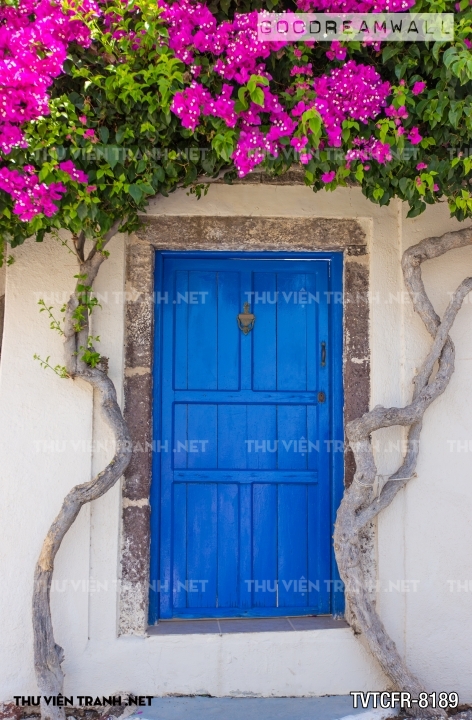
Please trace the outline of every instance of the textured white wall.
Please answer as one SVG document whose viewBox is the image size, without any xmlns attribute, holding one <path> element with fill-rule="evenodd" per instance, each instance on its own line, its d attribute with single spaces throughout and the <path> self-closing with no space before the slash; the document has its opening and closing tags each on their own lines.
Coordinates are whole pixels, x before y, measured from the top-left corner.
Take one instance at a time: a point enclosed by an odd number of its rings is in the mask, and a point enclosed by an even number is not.
<svg viewBox="0 0 472 720">
<path fill-rule="evenodd" d="M 309 631 L 305 633 L 117 638 L 117 580 L 119 569 L 120 492 L 118 486 L 89 508 L 84 508 L 58 556 L 52 605 L 58 641 L 65 647 L 66 693 L 107 694 L 121 688 L 149 694 L 186 693 L 281 695 L 334 694 L 385 687 L 385 679 L 350 630 Z M 47 319 L 38 313 L 37 299 L 42 295 L 58 309 L 73 285 L 74 259 L 53 240 L 40 245 L 30 242 L 15 251 L 16 263 L 7 270 L 7 310 L 3 355 L 0 365 L 0 477 L 4 497 L 0 507 L 0 552 L 2 639 L 0 646 L 0 699 L 35 692 L 32 658 L 30 614 L 32 576 L 41 541 L 67 490 L 104 465 L 111 452 L 110 437 L 93 410 L 92 394 L 86 386 L 62 380 L 42 370 L 32 358 L 34 351 L 61 363 L 61 339 L 49 330 Z M 415 673 L 433 690 L 459 690 L 462 701 L 472 701 L 472 627 L 469 620 L 472 607 L 472 526 L 467 521 L 472 508 L 469 453 L 457 450 L 457 441 L 469 441 L 472 453 L 471 306 L 466 303 L 452 332 L 457 349 L 456 373 L 447 391 L 426 414 L 418 476 L 380 518 L 378 531 L 379 607 L 383 620 Z M 456 227 L 442 205 L 413 220 L 406 220 L 398 203 L 382 210 L 370 204 L 357 189 L 315 194 L 305 187 L 213 186 L 207 197 L 197 201 L 182 191 L 152 203 L 151 214 L 187 214 L 358 217 L 369 238 L 372 287 L 372 403 L 400 404 L 409 398 L 411 374 L 428 349 L 428 336 L 404 298 L 399 260 L 403 249 L 425 236 Z M 93 329 L 101 338 L 101 351 L 110 358 L 110 373 L 122 392 L 124 238 L 112 242 L 110 259 L 101 269 L 96 287 L 103 307 L 94 313 Z M 472 259 L 472 247 L 425 265 L 426 285 L 438 310 L 444 310 L 450 292 L 468 272 Z M 396 468 L 401 431 L 379 432 L 378 467 L 383 474 Z M 470 582 L 469 591 L 449 592 L 455 581 Z"/>
<path fill-rule="evenodd" d="M 4 264 L 0 269 L 0 296 L 4 294 L 5 289 L 6 271 L 6 265 Z"/>
</svg>

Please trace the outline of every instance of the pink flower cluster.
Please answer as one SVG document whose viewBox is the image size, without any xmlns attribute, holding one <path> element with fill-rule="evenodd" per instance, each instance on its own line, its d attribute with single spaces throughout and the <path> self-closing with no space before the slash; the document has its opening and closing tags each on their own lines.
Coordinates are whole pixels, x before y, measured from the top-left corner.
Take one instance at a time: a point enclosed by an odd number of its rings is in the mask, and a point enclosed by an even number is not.
<svg viewBox="0 0 472 720">
<path fill-rule="evenodd" d="M 60 200 L 63 194 L 67 192 L 67 187 L 61 182 L 46 184 L 40 181 L 34 167 L 30 165 L 25 165 L 22 172 L 4 167 L 0 168 L 0 189 L 9 194 L 14 200 L 13 212 L 24 222 L 29 222 L 37 215 L 41 213 L 49 218 L 57 212 L 58 208 L 55 202 Z M 59 169 L 68 174 L 72 180 L 84 184 L 88 183 L 88 177 L 83 171 L 75 167 L 74 163 L 69 160 L 59 164 Z"/>
<path fill-rule="evenodd" d="M 62 4 L 49 0 L 18 0 L 17 5 L 0 5 L 0 151 L 7 156 L 14 147 L 26 147 L 22 126 L 48 113 L 48 89 L 54 80 L 62 71 L 68 46 L 72 41 L 87 47 L 91 41 L 89 29 L 80 19 L 74 19 L 75 12 L 71 9 L 65 11 Z M 67 190 L 62 183 L 45 184 L 40 182 L 32 166 L 27 166 L 24 173 L 4 167 L 0 169 L 0 189 L 11 195 L 14 200 L 14 212 L 24 221 L 28 221 L 40 213 L 51 217 L 57 210 L 56 202 Z M 87 182 L 87 176 L 70 161 L 61 164 L 61 168 L 70 174 L 71 178 L 79 182 Z M 81 0 L 77 8 L 83 13 L 100 13 L 95 0 Z"/>
<path fill-rule="evenodd" d="M 257 40 L 257 12 L 246 14 L 236 14 L 232 22 L 228 21 L 218 24 L 216 19 L 204 3 L 185 0 L 168 4 L 161 0 L 160 5 L 163 9 L 163 19 L 167 22 L 169 31 L 169 45 L 179 59 L 187 65 L 192 65 L 198 54 L 209 53 L 217 58 L 212 69 L 227 80 L 234 80 L 240 84 L 246 83 L 252 74 L 263 74 L 265 70 L 264 59 L 268 58 L 272 49 L 279 49 L 287 43 L 267 43 Z"/>
<path fill-rule="evenodd" d="M 405 12 L 415 4 L 415 0 L 296 0 L 297 7 L 304 12 L 313 12 L 313 11 L 338 13 L 342 12 L 347 13 L 376 13 L 387 12 L 391 13 L 400 12 Z"/>
<path fill-rule="evenodd" d="M 388 82 L 383 82 L 380 76 L 372 66 L 363 65 L 351 60 L 341 67 L 331 70 L 329 75 L 322 76 L 314 80 L 313 86 L 317 96 L 314 104 L 323 119 L 330 144 L 334 147 L 341 147 L 342 122 L 349 119 L 358 120 L 365 124 L 371 119 L 377 117 L 386 103 L 386 99 L 392 89 Z"/>
<path fill-rule="evenodd" d="M 88 183 L 88 178 L 87 174 L 83 171 L 75 167 L 74 163 L 70 160 L 59 163 L 59 169 L 65 172 L 69 175 L 71 179 L 79 183 Z"/>
<path fill-rule="evenodd" d="M 66 187 L 61 183 L 53 183 L 48 186 L 40 182 L 33 169 L 26 167 L 27 173 L 23 174 L 18 171 L 2 167 L 0 171 L 0 189 L 8 193 L 15 200 L 13 211 L 23 221 L 27 222 L 33 219 L 37 214 L 42 213 L 49 218 L 56 213 L 58 208 L 54 201 L 59 200 L 66 191 Z"/>
<path fill-rule="evenodd" d="M 300 125 L 302 113 L 314 107 L 322 117 L 329 144 L 338 148 L 342 143 L 342 121 L 352 119 L 366 124 L 380 114 L 391 91 L 390 83 L 383 81 L 374 68 L 351 61 L 323 76 L 312 80 L 313 68 L 311 64 L 294 66 L 291 71 L 296 88 L 306 90 L 306 100 L 299 101 L 291 113 L 287 111 L 268 87 L 260 85 L 264 99 L 262 106 L 249 101 L 248 109 L 236 112 L 233 90 L 246 84 L 252 75 L 260 75 L 271 81 L 264 62 L 272 50 L 278 50 L 284 46 L 260 42 L 257 38 L 257 14 L 236 15 L 233 21 L 218 23 L 206 5 L 192 0 L 165 4 L 163 15 L 169 29 L 169 46 L 184 63 L 189 66 L 194 78 L 190 86 L 175 95 L 170 109 L 181 119 L 183 126 L 194 131 L 204 116 L 214 116 L 222 119 L 227 127 L 236 128 L 238 132 L 235 150 L 232 157 L 239 175 L 244 176 L 264 160 L 267 154 L 277 157 L 289 138 L 291 147 L 300 153 L 300 161 L 305 164 L 312 158 L 306 134 L 301 138 Z M 224 84 L 221 95 L 214 99 L 209 90 L 196 80 L 200 73 L 199 57 L 204 54 L 210 57 L 210 70 L 220 75 L 233 85 Z M 373 141 L 366 147 L 360 139 L 360 145 L 352 151 L 353 157 L 362 155 L 382 163 L 390 159 L 389 146 L 379 141 Z M 339 43 L 332 43 L 333 58 L 343 59 L 346 51 Z M 397 9 L 409 8 L 410 0 L 402 0 Z M 332 0 L 321 0 L 323 7 L 334 8 Z M 377 7 L 384 6 L 392 0 L 377 0 Z M 269 126 L 269 130 L 262 130 L 261 125 Z M 356 9 L 363 3 L 355 1 Z M 291 86 L 286 92 L 293 93 Z"/>
<path fill-rule="evenodd" d="M 224 84 L 220 96 L 214 100 L 209 91 L 196 81 L 193 81 L 191 85 L 183 91 L 176 94 L 171 105 L 171 109 L 182 121 L 183 126 L 192 130 L 196 128 L 199 123 L 201 115 L 211 115 L 223 119 L 228 127 L 235 127 L 237 120 L 237 115 L 234 109 L 235 101 L 230 99 L 233 89 L 230 85 Z"/>
<path fill-rule="evenodd" d="M 61 73 L 68 45 L 73 41 L 86 47 L 90 42 L 90 34 L 86 25 L 81 21 L 73 18 L 73 10 L 64 11 L 61 3 L 56 3 L 51 0 L 19 0 L 17 6 L 1 4 L 0 10 L 0 150 L 7 155 L 14 146 L 24 146 L 24 142 L 21 125 L 48 113 L 48 96 L 47 91 L 53 80 Z M 93 0 L 80 0 L 80 12 L 98 12 L 98 7 Z"/>
<path fill-rule="evenodd" d="M 271 80 L 263 61 L 268 58 L 272 49 L 279 50 L 284 43 L 263 43 L 257 39 L 257 13 L 235 16 L 234 21 L 218 24 L 214 16 L 204 4 L 187 0 L 164 6 L 163 18 L 167 21 L 169 32 L 169 46 L 185 64 L 190 65 L 194 78 L 199 76 L 198 54 L 209 53 L 214 56 L 213 70 L 227 81 L 231 81 L 240 86 L 248 82 L 252 75 L 259 75 Z M 240 129 L 237 144 L 232 158 L 240 176 L 244 176 L 263 160 L 267 152 L 276 156 L 282 146 L 279 139 L 292 135 L 298 125 L 281 106 L 276 96 L 266 86 L 261 86 L 263 97 L 263 105 L 259 105 L 248 100 L 248 108 L 236 114 L 235 100 L 231 98 L 235 86 L 224 83 L 220 97 L 214 98 L 204 86 L 193 80 L 190 86 L 174 96 L 171 109 L 182 121 L 184 127 L 195 130 L 202 116 L 214 116 L 222 119 L 227 127 Z M 267 133 L 260 129 L 262 113 L 268 114 L 270 128 Z"/>
<path fill-rule="evenodd" d="M 353 141 L 354 148 L 350 150 L 346 153 L 346 160 L 349 166 L 353 161 L 358 160 L 362 162 L 365 162 L 369 160 L 375 160 L 381 164 L 384 164 L 392 159 L 391 148 L 388 143 L 383 143 L 379 140 L 375 138 L 355 138 Z"/>
</svg>

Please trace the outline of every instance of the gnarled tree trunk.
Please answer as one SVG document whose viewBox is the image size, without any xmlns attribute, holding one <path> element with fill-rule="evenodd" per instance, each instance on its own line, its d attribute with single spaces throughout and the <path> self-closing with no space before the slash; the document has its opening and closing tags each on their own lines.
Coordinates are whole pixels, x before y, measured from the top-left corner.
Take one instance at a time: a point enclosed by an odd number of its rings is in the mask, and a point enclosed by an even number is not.
<svg viewBox="0 0 472 720">
<path fill-rule="evenodd" d="M 79 330 L 73 314 L 80 304 L 80 292 L 77 287 L 67 305 L 65 319 L 65 342 L 66 368 L 71 378 L 79 378 L 89 383 L 93 388 L 103 416 L 113 433 L 115 441 L 115 455 L 106 468 L 90 481 L 74 487 L 67 495 L 58 514 L 47 533 L 35 570 L 33 600 L 34 653 L 36 677 L 41 697 L 41 712 L 43 720 L 65 720 L 64 708 L 46 704 L 44 697 L 62 694 L 64 674 L 61 667 L 64 657 L 63 649 L 55 643 L 50 605 L 50 591 L 54 567 L 54 561 L 63 539 L 77 517 L 82 506 L 104 495 L 121 477 L 131 458 L 131 442 L 128 430 L 119 406 L 114 385 L 103 369 L 92 368 L 81 360 L 82 348 L 88 348 L 89 320 L 86 310 Z M 101 265 L 106 256 L 101 253 L 104 246 L 118 230 L 120 223 L 116 223 L 105 237 L 99 252 L 96 243 L 85 260 L 84 253 L 85 240 L 83 236 L 74 239 L 75 248 L 79 262 L 79 275 L 83 277 L 77 283 L 92 286 Z"/>
<path fill-rule="evenodd" d="M 456 291 L 441 322 L 426 294 L 421 276 L 421 262 L 441 255 L 449 250 L 472 244 L 472 230 L 462 230 L 436 238 L 428 238 L 405 252 L 402 263 L 404 278 L 414 306 L 433 339 L 432 349 L 414 379 L 413 401 L 404 408 L 384 408 L 379 406 L 347 425 L 347 436 L 355 457 L 356 471 L 354 482 L 346 491 L 337 514 L 334 538 L 336 556 L 340 573 L 345 585 L 346 597 L 355 631 L 363 634 L 372 653 L 397 689 L 411 692 L 416 698 L 424 689 L 418 679 L 410 672 L 387 633 L 370 598 L 366 585 L 361 548 L 361 534 L 366 525 L 391 503 L 396 495 L 414 475 L 419 449 L 419 440 L 424 412 L 445 389 L 454 370 L 454 346 L 448 334 L 464 298 L 472 289 L 472 278 L 465 280 Z M 74 326 L 73 313 L 80 304 L 79 293 L 76 288 L 67 305 L 65 324 L 65 342 L 66 364 L 69 375 L 89 382 L 96 392 L 102 412 L 114 434 L 116 443 L 115 455 L 107 467 L 89 482 L 74 487 L 68 494 L 44 541 L 35 572 L 33 610 L 35 667 L 39 690 L 42 696 L 57 695 L 63 692 L 62 649 L 55 643 L 50 608 L 50 590 L 55 558 L 64 537 L 84 504 L 100 497 L 110 489 L 122 475 L 131 458 L 131 444 L 127 427 L 117 402 L 115 387 L 103 370 L 90 367 L 80 360 L 80 347 L 87 347 L 88 333 L 88 317 L 78 333 Z M 402 466 L 390 477 L 381 490 L 379 497 L 374 497 L 374 485 L 377 473 L 370 437 L 375 430 L 394 425 L 409 426 L 408 447 Z M 95 245 L 88 257 L 84 258 L 84 238 L 77 238 L 75 244 L 79 265 L 79 274 L 87 276 L 87 285 L 92 286 L 104 257 Z M 42 701 L 42 720 L 65 720 L 64 709 L 47 705 Z M 413 713 L 424 716 L 445 715 L 444 711 L 414 707 Z M 104 238 L 106 243 L 119 228 L 117 223 Z M 438 371 L 433 375 L 433 368 L 438 360 Z"/>
<path fill-rule="evenodd" d="M 351 613 L 351 622 L 355 631 L 364 635 L 370 650 L 396 689 L 411 692 L 416 699 L 425 688 L 407 667 L 380 619 L 367 589 L 363 565 L 364 556 L 361 550 L 361 535 L 364 528 L 387 506 L 414 475 L 419 451 L 419 441 L 424 413 L 431 404 L 446 388 L 454 370 L 454 346 L 448 334 L 465 297 L 472 289 L 472 277 L 463 281 L 452 298 L 442 320 L 437 315 L 425 291 L 421 275 L 421 264 L 426 260 L 435 258 L 450 250 L 472 244 L 472 229 L 465 229 L 438 237 L 427 238 L 405 252 L 402 261 L 403 274 L 415 311 L 419 314 L 434 341 L 429 353 L 413 380 L 414 388 L 412 403 L 403 408 L 386 408 L 379 406 L 347 425 L 346 434 L 355 457 L 356 469 L 354 481 L 345 493 L 338 511 L 334 536 L 335 553 L 341 577 L 345 584 L 346 599 Z M 394 425 L 409 426 L 407 451 L 401 467 L 388 479 L 377 498 L 374 489 L 377 472 L 370 436 L 376 430 Z M 410 713 L 421 716 L 445 716 L 444 710 L 430 708 L 423 710 L 414 705 Z M 432 372 L 437 361 L 437 373 Z"/>
</svg>

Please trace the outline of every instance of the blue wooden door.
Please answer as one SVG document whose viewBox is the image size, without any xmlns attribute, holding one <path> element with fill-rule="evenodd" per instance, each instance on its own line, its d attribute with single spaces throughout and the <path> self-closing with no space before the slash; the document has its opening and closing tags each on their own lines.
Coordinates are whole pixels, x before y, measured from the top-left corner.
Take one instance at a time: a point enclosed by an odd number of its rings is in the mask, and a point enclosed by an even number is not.
<svg viewBox="0 0 472 720">
<path fill-rule="evenodd" d="M 341 303 L 342 257 L 339 253 L 281 257 L 277 254 L 231 256 L 225 253 L 173 254 L 160 254 L 156 274 L 155 456 L 152 501 L 152 547 L 151 620 L 176 618 L 326 614 L 333 612 L 333 584 L 336 578 L 332 552 L 333 513 L 338 503 L 339 450 L 342 437 L 341 348 L 342 320 Z M 236 320 L 246 302 L 255 317 L 254 328 L 244 335 Z"/>
</svg>

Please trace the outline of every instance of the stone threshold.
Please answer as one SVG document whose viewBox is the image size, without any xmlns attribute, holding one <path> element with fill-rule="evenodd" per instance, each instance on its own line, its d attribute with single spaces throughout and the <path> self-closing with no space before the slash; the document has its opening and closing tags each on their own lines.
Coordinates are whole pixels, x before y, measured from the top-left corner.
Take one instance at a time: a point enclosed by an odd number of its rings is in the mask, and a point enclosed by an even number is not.
<svg viewBox="0 0 472 720">
<path fill-rule="evenodd" d="M 166 620 L 159 621 L 157 625 L 148 627 L 147 631 L 149 635 L 221 634 L 268 632 L 288 632 L 314 630 L 341 629 L 349 627 L 344 619 L 335 619 L 331 616 L 291 616 L 289 617 L 259 618 L 230 618 L 208 619 L 188 619 Z"/>
</svg>

